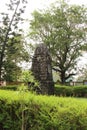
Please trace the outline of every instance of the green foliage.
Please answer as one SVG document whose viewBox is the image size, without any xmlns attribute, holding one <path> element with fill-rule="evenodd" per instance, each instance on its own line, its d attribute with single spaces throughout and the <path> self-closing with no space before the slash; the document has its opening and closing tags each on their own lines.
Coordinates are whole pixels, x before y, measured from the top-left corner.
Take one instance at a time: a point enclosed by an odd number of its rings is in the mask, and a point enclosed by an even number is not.
<svg viewBox="0 0 87 130">
<path fill-rule="evenodd" d="M 16 77 L 17 79 L 16 74 L 18 75 L 18 67 L 19 69 L 18 63 L 22 62 L 20 61 L 25 61 L 29 59 L 29 55 L 25 48 L 25 43 L 23 37 L 23 31 L 24 30 L 20 29 L 19 25 L 20 23 L 22 24 L 24 19 L 22 17 L 22 13 L 23 15 L 26 6 L 26 2 L 28 1 L 24 0 L 19 0 L 13 1 L 15 0 L 11 0 L 6 4 L 7 8 L 7 12 L 6 13 L 4 12 L 5 13 L 0 13 L 1 20 L 0 31 L 0 80 L 4 79 L 5 80 L 9 81 L 16 80 Z M 12 77 L 12 75 L 13 75 L 15 76 Z M 13 69 L 12 71 L 10 70 Z M 13 70 L 15 69 L 16 71 Z"/>
<path fill-rule="evenodd" d="M 65 1 L 67 0 L 59 1 L 58 1 L 51 6 L 51 7 L 41 11 L 34 11 L 33 16 L 33 18 L 30 23 L 30 38 L 34 40 L 34 41 L 38 43 L 41 42 L 45 44 L 46 44 L 49 49 L 50 53 L 52 57 L 54 71 L 55 70 L 60 74 L 60 78 L 63 85 L 67 79 L 74 75 L 74 70 L 76 70 L 77 61 L 79 56 L 81 55 L 81 51 L 83 46 L 86 45 L 87 33 L 86 29 L 87 19 L 87 8 L 83 6 L 75 5 L 70 5 Z"/>
<path fill-rule="evenodd" d="M 83 66 L 85 67 L 80 68 L 80 73 L 77 79 L 77 83 L 78 81 L 82 81 L 82 82 L 87 79 L 87 65 Z"/>
<path fill-rule="evenodd" d="M 87 97 L 87 86 L 86 85 L 78 86 L 67 86 L 55 85 L 55 95 L 60 96 L 68 96 L 81 97 Z"/>
<path fill-rule="evenodd" d="M 8 85 L 4 86 L 0 86 L 0 89 L 5 90 L 14 90 L 14 91 L 18 89 L 19 85 Z"/>
<path fill-rule="evenodd" d="M 28 93 L 26 92 L 20 95 L 20 92 L 16 91 L 14 92 L 12 91 L 0 90 L 0 129 L 7 130 L 20 130 L 23 122 L 25 124 L 24 126 L 24 130 L 65 130 L 87 130 L 87 103 L 86 99 L 82 100 L 84 99 L 67 98 L 51 96 L 40 96 L 42 95 L 37 96 L 28 92 Z M 23 116 L 21 115 L 24 114 Z M 24 99 L 23 97 L 24 95 Z"/>
<path fill-rule="evenodd" d="M 29 59 L 28 53 L 25 48 L 24 49 L 25 44 L 23 40 L 23 37 L 21 35 L 17 34 L 14 34 L 16 35 L 11 38 L 9 38 L 8 45 L 6 48 L 5 57 L 6 55 L 6 57 L 3 63 L 3 78 L 4 80 L 12 82 L 13 81 L 18 81 L 20 76 L 22 72 L 21 68 L 19 64 L 23 61 L 28 61 Z"/>
<path fill-rule="evenodd" d="M 23 92 L 27 92 L 28 88 L 28 86 L 25 86 L 23 83 L 22 85 L 18 87 L 18 90 L 21 94 Z"/>
<path fill-rule="evenodd" d="M 28 86 L 26 85 L 23 84 L 25 83 L 21 83 L 21 85 L 12 85 L 0 86 L 0 89 L 3 90 L 9 90 L 13 91 L 11 90 L 15 91 L 19 91 L 20 93 L 25 92 L 29 91 L 28 90 Z"/>
<path fill-rule="evenodd" d="M 22 81 L 26 83 L 27 83 L 28 87 L 29 90 L 32 91 L 36 91 L 36 89 L 40 89 L 39 86 L 39 81 L 36 80 L 31 71 L 26 70 L 24 71 L 23 71 L 21 76 L 20 79 Z"/>
<path fill-rule="evenodd" d="M 24 72 L 23 70 L 20 80 L 26 82 L 30 82 L 28 81 L 34 82 L 35 78 L 34 80 L 34 76 L 33 76 L 31 71 L 29 70 L 25 70 Z"/>
<path fill-rule="evenodd" d="M 76 86 L 78 87 L 75 86 L 73 90 L 74 95 L 78 97 L 87 97 L 87 86 Z"/>
<path fill-rule="evenodd" d="M 3 79 L 8 82 L 18 81 L 19 78 L 22 72 L 21 69 L 22 68 L 15 64 L 17 63 L 14 62 L 10 60 L 12 59 L 7 59 L 9 60 L 5 61 L 3 67 L 4 65 L 4 69 L 5 73 L 3 75 Z M 10 57 L 9 56 L 9 58 L 10 58 Z"/>
<path fill-rule="evenodd" d="M 73 87 L 69 86 L 56 85 L 55 86 L 55 90 L 54 88 L 55 92 L 54 91 L 55 95 L 62 96 L 73 96 Z"/>
<path fill-rule="evenodd" d="M 61 96 L 66 97 L 87 97 L 87 86 L 86 85 L 78 86 L 69 86 L 59 85 L 55 85 L 54 92 L 54 93 L 56 96 L 60 96 L 61 98 Z M 36 91 L 34 90 L 37 89 L 38 86 L 36 86 L 36 88 L 35 87 L 35 85 L 33 86 L 27 86 L 23 84 L 21 86 L 19 85 L 12 85 L 0 86 L 0 89 L 3 90 L 10 90 L 17 91 L 17 89 L 20 93 L 30 91 Z"/>
</svg>

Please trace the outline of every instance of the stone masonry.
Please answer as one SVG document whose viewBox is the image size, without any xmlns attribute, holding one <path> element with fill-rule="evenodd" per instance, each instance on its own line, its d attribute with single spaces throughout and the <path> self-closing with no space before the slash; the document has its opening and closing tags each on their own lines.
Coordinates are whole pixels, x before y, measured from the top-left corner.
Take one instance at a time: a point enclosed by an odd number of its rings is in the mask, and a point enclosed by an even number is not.
<svg viewBox="0 0 87 130">
<path fill-rule="evenodd" d="M 47 94 L 49 95 L 54 94 L 54 85 L 52 73 L 52 68 L 51 64 L 52 60 L 46 45 L 42 44 L 39 44 L 36 49 L 33 57 L 32 64 L 32 70 L 33 74 L 37 81 L 38 80 L 40 84 L 40 86 L 39 86 L 41 90 L 41 94 Z"/>
</svg>

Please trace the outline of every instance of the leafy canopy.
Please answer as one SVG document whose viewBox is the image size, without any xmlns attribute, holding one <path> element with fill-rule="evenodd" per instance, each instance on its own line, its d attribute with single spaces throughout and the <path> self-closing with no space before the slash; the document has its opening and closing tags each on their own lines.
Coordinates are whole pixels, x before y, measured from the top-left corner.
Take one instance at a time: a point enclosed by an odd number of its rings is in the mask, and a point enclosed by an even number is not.
<svg viewBox="0 0 87 130">
<path fill-rule="evenodd" d="M 53 69 L 57 71 L 60 75 L 61 81 L 64 85 L 65 81 L 75 74 L 74 71 L 75 71 L 78 59 L 78 58 L 81 54 L 81 51 L 83 47 L 87 42 L 87 9 L 85 6 L 75 5 L 69 5 L 67 2 L 63 1 L 58 1 L 55 3 L 51 5 L 50 8 L 43 10 L 38 11 L 34 11 L 32 15 L 33 15 L 33 19 L 31 20 L 30 27 L 30 32 L 29 34 L 31 39 L 37 43 L 42 43 L 46 44 L 49 49 L 50 53 L 52 57 L 53 65 Z"/>
</svg>

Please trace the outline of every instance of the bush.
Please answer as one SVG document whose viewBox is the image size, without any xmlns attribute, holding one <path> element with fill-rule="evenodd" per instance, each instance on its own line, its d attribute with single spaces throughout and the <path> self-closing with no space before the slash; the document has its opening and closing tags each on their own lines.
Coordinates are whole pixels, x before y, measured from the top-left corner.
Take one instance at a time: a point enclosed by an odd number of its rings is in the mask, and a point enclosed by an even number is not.
<svg viewBox="0 0 87 130">
<path fill-rule="evenodd" d="M 32 94 L 28 92 L 24 92 L 12 91 L 0 90 L 0 130 L 21 130 L 23 127 L 23 130 L 64 130 L 87 130 L 87 102 L 84 98 L 84 100 L 74 99 L 76 98 L 70 98 L 50 96 L 43 96 L 39 95 L 39 96 Z"/>
<path fill-rule="evenodd" d="M 55 95 L 60 96 L 72 96 L 73 94 L 73 88 L 69 86 L 65 86 L 55 85 L 55 93 L 54 91 Z"/>
<path fill-rule="evenodd" d="M 15 90 L 13 91 L 17 90 L 19 85 L 8 85 L 4 86 L 0 86 L 0 89 L 5 90 Z"/>
<path fill-rule="evenodd" d="M 67 86 L 55 85 L 55 95 L 59 96 L 63 95 L 61 96 L 68 96 L 81 97 L 87 97 L 87 86 L 83 85 L 84 86 Z"/>
<path fill-rule="evenodd" d="M 87 86 L 75 86 L 73 90 L 74 96 L 79 97 L 87 97 Z"/>
</svg>

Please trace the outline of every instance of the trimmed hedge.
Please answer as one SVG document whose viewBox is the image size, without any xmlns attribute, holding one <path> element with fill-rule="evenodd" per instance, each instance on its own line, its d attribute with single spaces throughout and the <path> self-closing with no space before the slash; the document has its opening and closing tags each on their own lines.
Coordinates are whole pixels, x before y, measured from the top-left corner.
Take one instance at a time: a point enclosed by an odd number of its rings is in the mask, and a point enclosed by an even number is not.
<svg viewBox="0 0 87 130">
<path fill-rule="evenodd" d="M 14 91 L 18 89 L 19 85 L 8 85 L 4 86 L 0 86 L 0 89 L 3 90 L 14 90 Z"/>
<path fill-rule="evenodd" d="M 65 86 L 55 85 L 55 95 L 60 96 L 68 96 L 81 97 L 87 97 L 87 86 L 83 85 L 84 86 Z"/>
<path fill-rule="evenodd" d="M 87 100 L 83 99 L 67 98 L 51 96 L 43 96 L 39 95 L 39 96 L 32 94 L 31 94 L 28 92 L 9 91 L 4 90 L 0 90 L 0 130 L 87 130 Z"/>
</svg>

